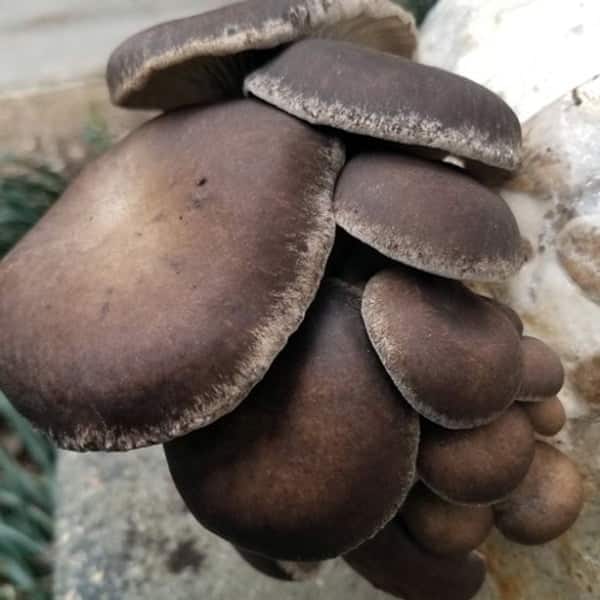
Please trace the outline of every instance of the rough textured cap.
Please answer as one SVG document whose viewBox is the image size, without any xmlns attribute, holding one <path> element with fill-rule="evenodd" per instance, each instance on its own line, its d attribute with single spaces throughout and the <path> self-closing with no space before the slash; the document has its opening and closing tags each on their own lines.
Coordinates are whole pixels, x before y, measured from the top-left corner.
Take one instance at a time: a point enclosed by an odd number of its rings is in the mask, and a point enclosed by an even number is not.
<svg viewBox="0 0 600 600">
<path fill-rule="evenodd" d="M 308 580 L 318 576 L 322 571 L 324 563 L 320 562 L 305 562 L 283 561 L 274 560 L 245 550 L 236 546 L 237 551 L 244 560 L 255 569 L 265 575 L 272 578 L 284 581 L 293 581 L 300 582 Z"/>
<path fill-rule="evenodd" d="M 508 538 L 519 543 L 529 545 L 543 544 L 560 536 L 572 526 L 581 511 L 584 497 L 583 484 L 575 465 L 569 458 L 545 442 L 537 442 L 534 460 L 526 477 L 518 488 L 503 502 L 496 507 L 496 527 Z"/>
<path fill-rule="evenodd" d="M 522 380 L 519 392 L 519 401 L 537 401 L 555 396 L 563 386 L 564 380 L 564 369 L 558 355 L 548 346 L 540 340 L 532 337 L 524 336 L 521 343 L 522 351 Z"/>
<path fill-rule="evenodd" d="M 515 405 L 495 421 L 482 427 L 466 431 L 450 431 L 424 421 L 418 460 L 418 471 L 423 482 L 438 495 L 452 502 L 470 504 L 488 504 L 503 499 L 519 485 L 525 476 L 533 459 L 535 448 L 534 432 L 528 418 L 521 408 Z"/>
<path fill-rule="evenodd" d="M 431 553 L 441 555 L 463 554 L 474 550 L 484 542 L 493 527 L 494 515 L 492 508 L 488 506 L 471 506 L 459 505 L 447 502 L 433 493 L 420 482 L 411 491 L 402 508 L 401 516 L 408 530 L 417 543 Z"/>
<path fill-rule="evenodd" d="M 246 0 L 210 12 L 161 24 L 139 33 L 126 40 L 111 55 L 107 69 L 107 79 L 113 103 L 127 107 L 171 109 L 178 106 L 210 103 L 241 94 L 243 77 L 255 67 L 268 58 L 269 54 L 261 52 L 306 36 L 320 36 L 344 39 L 384 51 L 410 57 L 416 46 L 416 30 L 413 18 L 407 11 L 387 0 Z"/>
<path fill-rule="evenodd" d="M 521 132 L 517 117 L 502 100 L 486 88 L 454 74 L 352 44 L 328 40 L 309 39 L 293 44 L 272 60 L 249 75 L 245 81 L 245 89 L 261 99 L 314 124 L 331 126 L 345 131 L 410 145 L 426 146 L 446 151 L 451 154 L 476 160 L 493 166 L 513 170 L 519 165 Z"/>
<path fill-rule="evenodd" d="M 364 292 L 362 312 L 369 336 L 387 371 L 408 402 L 423 416 L 447 428 L 454 429 L 470 428 L 492 421 L 513 402 L 520 384 L 520 338 L 513 325 L 501 312 L 459 283 L 399 267 L 378 273 L 368 283 Z"/>
<path fill-rule="evenodd" d="M 245 100 L 208 108 L 181 111 L 151 121 L 84 170 L 46 216 L 0 264 L 0 386 L 23 414 L 64 448 L 122 450 L 165 441 L 212 422 L 235 407 L 263 375 L 302 320 L 320 282 L 334 238 L 332 189 L 345 155 L 338 143 L 296 120 L 257 102 Z"/>
<path fill-rule="evenodd" d="M 184 501 L 201 524 L 235 544 L 262 555 L 285 560 L 321 560 L 343 554 L 373 535 L 395 515 L 413 483 L 418 439 L 418 418 L 393 386 L 370 347 L 360 316 L 360 298 L 355 289 L 333 280 L 323 285 L 303 324 L 261 382 L 238 410 L 209 427 L 165 445 L 171 474 Z"/>
<path fill-rule="evenodd" d="M 450 557 L 442 557 L 431 554 L 413 542 L 399 519 L 395 519 L 373 538 L 344 557 L 347 563 L 375 587 L 404 600 L 468 600 L 474 597 L 483 584 L 486 572 L 485 562 L 479 553 L 473 552 L 469 554 Z"/>
<path fill-rule="evenodd" d="M 354 156 L 344 168 L 336 187 L 334 206 L 337 223 L 350 234 L 392 259 L 424 271 L 451 278 L 496 281 L 505 279 L 517 271 L 522 264 L 521 239 L 517 223 L 507 204 L 500 196 L 480 185 L 457 168 L 396 153 L 370 152 Z"/>
<path fill-rule="evenodd" d="M 527 414 L 533 427 L 538 434 L 545 436 L 553 436 L 559 433 L 566 424 L 567 418 L 564 406 L 558 397 L 554 397 L 538 402 L 521 403 L 521 405 Z"/>
</svg>

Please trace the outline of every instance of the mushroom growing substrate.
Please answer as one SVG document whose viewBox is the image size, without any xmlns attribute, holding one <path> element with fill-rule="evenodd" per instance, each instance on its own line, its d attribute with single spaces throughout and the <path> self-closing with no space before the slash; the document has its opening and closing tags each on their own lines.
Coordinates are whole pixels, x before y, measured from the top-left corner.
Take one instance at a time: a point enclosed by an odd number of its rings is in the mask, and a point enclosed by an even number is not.
<svg viewBox="0 0 600 600">
<path fill-rule="evenodd" d="M 517 223 L 504 199 L 488 183 L 518 170 L 521 139 L 519 120 L 503 100 L 471 80 L 411 61 L 417 40 L 413 17 L 389 0 L 247 0 L 201 15 L 165 23 L 131 37 L 113 52 L 106 71 L 110 94 L 116 105 L 163 111 L 86 167 L 39 223 L 0 263 L 0 385 L 18 409 L 62 448 L 79 451 L 123 451 L 162 443 L 176 489 L 200 524 L 232 543 L 248 562 L 267 575 L 295 583 L 320 573 L 319 562 L 340 557 L 376 587 L 405 600 L 469 600 L 481 588 L 486 572 L 484 542 L 494 527 L 517 544 L 542 544 L 563 534 L 576 520 L 583 502 L 582 481 L 573 463 L 547 440 L 565 426 L 566 416 L 558 395 L 565 377 L 559 358 L 542 341 L 524 335 L 520 317 L 507 306 L 475 291 L 515 275 L 526 258 Z"/>
</svg>

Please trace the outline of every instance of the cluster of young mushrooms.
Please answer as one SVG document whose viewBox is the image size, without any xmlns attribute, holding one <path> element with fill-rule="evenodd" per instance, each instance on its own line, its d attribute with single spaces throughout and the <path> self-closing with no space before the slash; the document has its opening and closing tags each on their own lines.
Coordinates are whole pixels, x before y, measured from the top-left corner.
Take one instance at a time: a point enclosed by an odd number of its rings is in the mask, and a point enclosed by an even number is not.
<svg viewBox="0 0 600 600">
<path fill-rule="evenodd" d="M 482 172 L 515 170 L 519 164 L 520 126 L 511 109 L 490 91 L 461 77 L 410 61 L 417 38 L 412 16 L 388 0 L 248 0 L 202 15 L 163 24 L 133 36 L 114 51 L 107 70 L 112 101 L 121 106 L 164 111 L 87 167 L 43 219 L 0 264 L 0 384 L 21 412 L 63 448 L 75 450 L 126 450 L 163 442 L 175 486 L 199 523 L 233 543 L 256 568 L 280 578 L 301 579 L 317 572 L 318 561 L 340 556 L 375 586 L 407 600 L 472 598 L 485 578 L 485 561 L 477 550 L 494 525 L 507 537 L 522 544 L 543 544 L 571 527 L 582 506 L 582 483 L 572 462 L 542 438 L 558 433 L 566 420 L 558 397 L 564 374 L 556 355 L 539 340 L 524 336 L 519 317 L 509 308 L 474 292 L 465 282 L 496 282 L 516 273 L 524 259 L 517 222 L 501 197 L 478 181 Z"/>
</svg>

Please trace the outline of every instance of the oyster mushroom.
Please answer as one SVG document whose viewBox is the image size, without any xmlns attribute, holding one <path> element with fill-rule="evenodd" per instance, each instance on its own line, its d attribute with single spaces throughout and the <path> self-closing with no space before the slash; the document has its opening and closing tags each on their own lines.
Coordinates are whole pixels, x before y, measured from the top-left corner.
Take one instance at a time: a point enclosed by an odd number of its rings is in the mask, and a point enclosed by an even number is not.
<svg viewBox="0 0 600 600">
<path fill-rule="evenodd" d="M 332 191 L 344 155 L 341 145 L 299 121 L 255 101 L 243 100 L 205 108 L 179 111 L 149 122 L 84 170 L 45 217 L 0 264 L 0 384 L 18 409 L 62 447 L 77 450 L 122 450 L 165 441 L 210 423 L 235 408 L 265 373 L 301 321 L 318 288 L 334 238 Z"/>
<path fill-rule="evenodd" d="M 559 433 L 565 425 L 567 420 L 565 409 L 560 399 L 557 396 L 537 402 L 522 403 L 522 407 L 528 416 L 533 427 L 537 433 L 543 436 L 553 436 Z"/>
<path fill-rule="evenodd" d="M 458 283 L 402 268 L 379 272 L 367 284 L 363 299 L 363 316 L 369 336 L 388 373 L 411 406 L 424 417 L 448 429 L 467 429 L 491 422 L 511 405 L 516 396 L 521 381 L 520 338 L 513 324 L 499 310 Z"/>
<path fill-rule="evenodd" d="M 526 475 L 534 457 L 535 445 L 534 431 L 524 411 L 515 404 L 499 418 L 490 424 L 474 429 L 459 431 L 451 431 L 424 421 L 418 459 L 418 473 L 423 482 L 439 496 L 451 502 L 469 504 L 489 504 L 503 499 L 518 486 Z"/>
<path fill-rule="evenodd" d="M 271 367 L 267 375 L 237 410 L 206 428 L 164 445 L 172 477 L 185 503 L 202 525 L 240 547 L 279 560 L 312 561 L 336 557 L 370 538 L 396 514 L 413 483 L 418 442 L 418 419 L 385 374 L 369 343 L 360 317 L 360 297 L 356 289 L 337 281 L 325 282 L 303 325 Z"/>
<path fill-rule="evenodd" d="M 357 572 L 369 581 L 374 587 L 403 600 L 467 600 L 472 599 L 484 583 L 486 570 L 483 557 L 477 552 L 454 556 L 437 556 L 426 551 L 413 542 L 399 519 L 395 519 L 373 538 L 344 556 L 345 561 Z"/>
<path fill-rule="evenodd" d="M 494 514 L 491 506 L 469 506 L 450 503 L 437 496 L 422 484 L 418 483 L 412 490 L 404 504 L 401 513 L 401 517 L 407 529 L 415 541 L 426 550 L 436 555 L 451 555 L 467 553 L 475 549 L 483 543 L 491 531 L 494 523 Z"/>
<path fill-rule="evenodd" d="M 107 69 L 107 80 L 113 103 L 126 107 L 172 109 L 183 105 L 211 103 L 241 95 L 243 76 L 270 57 L 268 50 L 307 36 L 321 36 L 344 39 L 388 52 L 411 57 L 416 45 L 416 33 L 414 20 L 410 13 L 388 0 L 245 0 L 209 12 L 160 24 L 137 34 L 126 40 L 111 54 Z"/>
<path fill-rule="evenodd" d="M 404 144 L 428 147 L 512 171 L 519 164 L 521 136 L 520 125 L 512 110 L 497 96 L 476 83 L 444 71 L 409 61 L 399 57 L 343 42 L 319 39 L 306 39 L 290 46 L 268 63 L 252 72 L 245 80 L 245 89 L 253 95 L 313 124 L 329 126 L 349 132 Z"/>
<path fill-rule="evenodd" d="M 451 278 L 484 281 L 503 280 L 518 270 L 522 261 L 521 240 L 517 224 L 510 210 L 502 198 L 479 184 L 456 168 L 396 153 L 371 152 L 359 154 L 350 159 L 343 170 L 336 187 L 334 206 L 337 223 L 350 234 L 394 260 L 424 271 Z"/>
<path fill-rule="evenodd" d="M 0 265 L 0 380 L 21 410 L 63 446 L 74 449 L 127 449 L 162 441 L 175 486 L 198 521 L 235 545 L 246 561 L 267 575 L 295 581 L 319 572 L 318 561 L 344 554 L 349 564 L 376 586 L 408 600 L 468 600 L 482 584 L 486 565 L 474 550 L 488 534 L 494 511 L 498 527 L 517 540 L 541 540 L 569 526 L 580 506 L 578 479 L 566 462 L 535 452 L 535 435 L 558 431 L 565 417 L 556 395 L 564 376 L 560 362 L 542 342 L 525 336 L 519 316 L 508 307 L 468 289 L 512 276 L 522 263 L 519 228 L 503 199 L 476 181 L 519 165 L 521 132 L 513 111 L 498 97 L 471 81 L 394 56 L 413 52 L 413 20 L 387 0 L 248 0 L 213 12 L 157 26 L 130 38 L 113 53 L 106 74 L 114 102 L 131 107 L 184 108 L 150 122 L 88 168 L 44 219 Z M 593 250 L 597 233 L 588 219 L 567 228 L 560 239 L 560 263 L 590 301 L 595 299 Z M 532 505 L 555 516 L 541 524 L 531 517 Z M 343 170 L 344 152 L 336 134 L 349 142 L 352 158 Z M 557 481 L 573 492 L 566 500 L 556 497 Z M 265 101 L 229 99 L 241 93 L 245 91 Z"/>
<path fill-rule="evenodd" d="M 562 388 L 564 381 L 564 369 L 558 355 L 541 340 L 527 336 L 522 339 L 521 345 L 523 365 L 521 387 L 519 391 L 519 401 L 534 401 L 555 396 Z"/>
<path fill-rule="evenodd" d="M 495 507 L 496 516 L 495 523 L 504 536 L 521 544 L 532 545 L 543 544 L 560 536 L 570 528 L 578 517 L 583 505 L 583 485 L 582 480 L 573 462 L 561 452 L 544 442 L 537 442 L 534 460 L 527 475 L 520 485 L 506 500 Z"/>
</svg>

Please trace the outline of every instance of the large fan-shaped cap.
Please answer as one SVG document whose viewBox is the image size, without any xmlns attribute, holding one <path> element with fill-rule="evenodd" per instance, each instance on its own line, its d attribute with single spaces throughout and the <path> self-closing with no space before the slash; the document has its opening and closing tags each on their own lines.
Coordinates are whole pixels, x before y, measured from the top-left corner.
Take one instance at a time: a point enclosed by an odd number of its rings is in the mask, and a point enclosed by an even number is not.
<svg viewBox="0 0 600 600">
<path fill-rule="evenodd" d="M 169 443 L 164 447 L 174 481 L 189 509 L 204 526 L 240 547 L 275 558 L 286 560 L 319 560 L 343 554 L 372 536 L 394 516 L 413 484 L 418 438 L 418 419 L 387 377 L 370 345 L 360 318 L 360 299 L 355 289 L 333 281 L 325 284 L 301 327 L 258 386 L 237 410 L 209 427 Z"/>
<path fill-rule="evenodd" d="M 180 111 L 149 122 L 85 170 L 52 209 L 0 265 L 0 385 L 18 408 L 61 446 L 72 449 L 127 449 L 171 439 L 211 422 L 233 409 L 263 375 L 299 324 L 318 287 L 334 237 L 332 206 L 333 185 L 344 158 L 340 144 L 292 118 L 254 101 L 245 100 L 208 108 Z"/>
<path fill-rule="evenodd" d="M 156 108 L 167 109 L 190 104 L 205 104 L 241 94 L 243 77 L 254 67 L 267 59 L 268 55 L 257 51 L 273 48 L 306 36 L 321 36 L 347 40 L 388 52 L 411 56 L 416 46 L 416 28 L 411 14 L 389 0 L 246 0 L 202 14 L 161 24 L 139 33 L 126 40 L 113 53 L 107 66 L 107 79 L 112 99 L 116 104 L 133 108 Z"/>
<path fill-rule="evenodd" d="M 491 303 L 476 295 L 459 283 L 399 267 L 378 273 L 367 284 L 363 299 L 363 315 L 370 338 L 386 369 L 408 402 L 423 416 L 447 428 L 456 429 L 468 428 L 490 422 L 513 402 L 520 384 L 520 338 L 512 322 Z"/>
<path fill-rule="evenodd" d="M 334 204 L 337 223 L 350 234 L 390 258 L 422 270 L 450 278 L 489 281 L 503 280 L 517 271 L 522 262 L 521 239 L 516 221 L 506 202 L 498 195 L 482 186 L 456 168 L 451 166 L 393 153 L 372 152 L 360 154 L 351 159 L 343 170 L 336 188 Z"/>
<path fill-rule="evenodd" d="M 482 86 L 456 75 L 395 56 L 339 41 L 308 39 L 292 45 L 268 63 L 250 74 L 245 81 L 245 88 L 254 95 L 298 117 L 315 124 L 330 126 L 353 133 L 404 144 L 430 147 L 511 171 L 519 165 L 521 132 L 517 117 L 504 101 Z"/>
<path fill-rule="evenodd" d="M 485 562 L 480 554 L 476 552 L 449 557 L 437 556 L 426 551 L 413 542 L 399 519 L 395 519 L 382 530 L 378 535 L 344 557 L 347 563 L 375 587 L 403 600 L 471 600 L 484 583 L 486 571 Z"/>
</svg>

